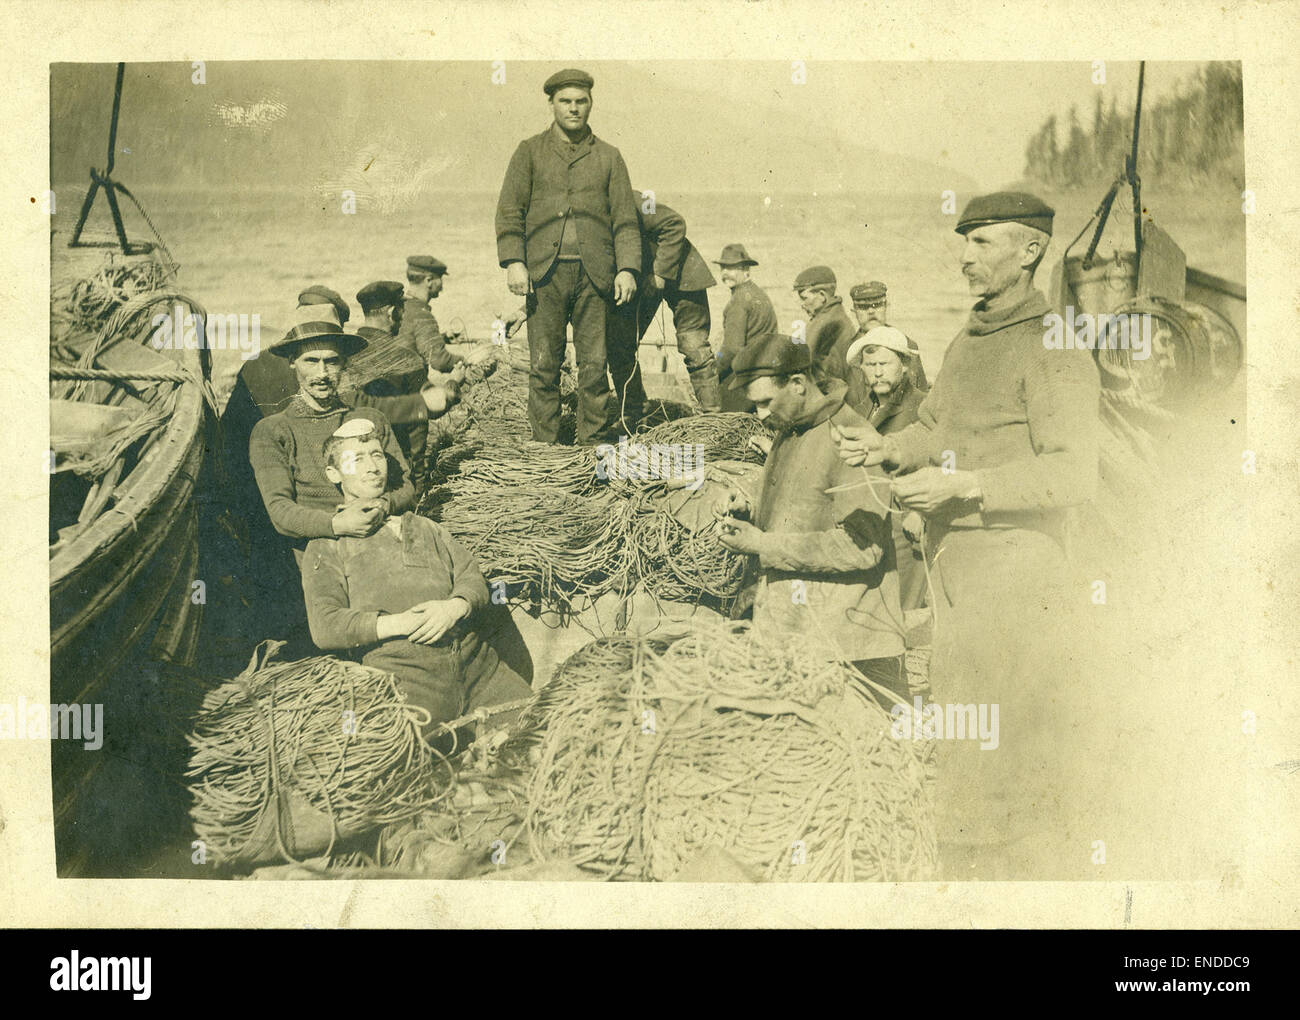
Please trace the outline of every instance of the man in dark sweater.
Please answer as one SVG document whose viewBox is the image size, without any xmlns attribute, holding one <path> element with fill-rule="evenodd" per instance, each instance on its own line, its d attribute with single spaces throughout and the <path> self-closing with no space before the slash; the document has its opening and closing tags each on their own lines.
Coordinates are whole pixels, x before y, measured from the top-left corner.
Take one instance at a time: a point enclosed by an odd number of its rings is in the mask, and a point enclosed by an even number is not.
<svg viewBox="0 0 1300 1020">
<path fill-rule="evenodd" d="M 851 464 L 881 464 L 895 471 L 894 498 L 927 517 L 939 619 L 930 669 L 935 705 L 1000 706 L 1004 732 L 997 750 L 982 750 L 974 740 L 939 740 L 937 803 L 941 849 L 946 877 L 1004 879 L 1068 877 L 1087 864 L 1090 844 L 1074 816 L 1066 781 L 1076 720 L 1063 708 L 1074 687 L 1069 666 L 1074 595 L 1064 544 L 1068 510 L 1092 498 L 1098 478 L 1099 378 L 1088 350 L 1049 350 L 1044 343 L 1047 302 L 1032 282 L 1052 232 L 1053 210 L 1032 194 L 1000 193 L 970 200 L 955 229 L 965 238 L 961 265 L 976 303 L 964 329 L 954 338 L 916 424 L 885 437 L 869 426 L 841 430 L 841 455 Z"/>
<path fill-rule="evenodd" d="M 323 650 L 353 653 L 365 664 L 392 673 L 410 702 L 430 712 L 424 735 L 433 738 L 439 725 L 476 709 L 530 697 L 531 687 L 502 661 L 477 632 L 477 616 L 489 603 L 486 583 L 472 555 L 441 525 L 411 512 L 385 518 L 371 534 L 312 539 L 303 560 L 302 582 L 312 640 Z M 389 463 L 384 437 L 367 424 L 354 419 L 344 423 L 324 444 L 325 475 L 341 490 L 344 510 L 378 500 L 386 488 Z"/>
</svg>

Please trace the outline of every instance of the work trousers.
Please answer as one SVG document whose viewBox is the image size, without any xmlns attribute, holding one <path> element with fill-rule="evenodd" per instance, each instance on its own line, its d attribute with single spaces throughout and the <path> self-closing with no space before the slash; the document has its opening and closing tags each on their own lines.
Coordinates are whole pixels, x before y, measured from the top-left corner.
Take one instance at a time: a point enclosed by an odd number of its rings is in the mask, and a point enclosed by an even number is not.
<svg viewBox="0 0 1300 1020">
<path fill-rule="evenodd" d="M 644 282 L 635 302 L 614 311 L 610 324 L 608 347 L 609 366 L 615 403 L 614 418 L 633 426 L 645 407 L 646 399 L 637 354 L 640 343 L 654 320 L 661 302 L 666 303 L 672 312 L 678 350 L 683 356 L 695 393 L 705 410 L 717 409 L 718 393 L 716 360 L 708 341 L 711 322 L 706 291 L 683 291 L 670 283 L 661 291 L 646 292 Z"/>
<path fill-rule="evenodd" d="M 606 330 L 613 300 L 598 291 L 579 260 L 557 260 L 528 297 L 528 334 L 530 353 L 528 413 L 534 440 L 553 444 L 558 441 L 561 406 L 560 377 L 566 346 L 566 326 L 572 322 L 578 374 L 576 443 L 583 446 L 601 442 L 607 425 L 609 389 L 606 359 Z"/>
</svg>

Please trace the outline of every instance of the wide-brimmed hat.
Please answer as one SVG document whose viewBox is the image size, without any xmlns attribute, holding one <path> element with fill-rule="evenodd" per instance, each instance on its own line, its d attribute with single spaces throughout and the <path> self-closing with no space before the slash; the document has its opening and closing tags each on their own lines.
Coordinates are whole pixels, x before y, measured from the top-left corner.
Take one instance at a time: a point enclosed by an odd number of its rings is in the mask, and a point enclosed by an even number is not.
<svg viewBox="0 0 1300 1020">
<path fill-rule="evenodd" d="M 345 332 L 340 325 L 332 321 L 318 318 L 314 320 L 301 322 L 295 325 L 280 339 L 273 342 L 264 349 L 284 358 L 293 358 L 301 344 L 308 342 L 333 342 L 338 346 L 339 352 L 343 357 L 351 357 L 367 347 L 367 341 L 362 337 L 355 334 Z"/>
<path fill-rule="evenodd" d="M 723 266 L 758 266 L 758 262 L 750 257 L 744 245 L 739 243 L 733 243 L 725 246 L 722 251 L 720 258 L 711 261 Z"/>
</svg>

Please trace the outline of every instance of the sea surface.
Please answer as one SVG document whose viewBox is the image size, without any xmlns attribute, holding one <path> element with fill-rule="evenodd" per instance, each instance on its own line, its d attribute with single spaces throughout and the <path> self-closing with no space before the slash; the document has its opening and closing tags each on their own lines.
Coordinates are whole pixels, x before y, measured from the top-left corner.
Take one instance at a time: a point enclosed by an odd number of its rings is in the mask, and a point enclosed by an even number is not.
<svg viewBox="0 0 1300 1020">
<path fill-rule="evenodd" d="M 354 293 L 372 279 L 403 280 L 407 254 L 432 254 L 449 265 L 446 287 L 432 308 L 443 327 L 462 321 L 472 338 L 488 339 L 493 319 L 518 306 L 497 263 L 494 230 L 495 191 L 358 197 L 356 213 L 343 212 L 343 202 L 286 186 L 272 191 L 156 191 L 138 196 L 181 267 L 182 287 L 212 313 L 260 316 L 263 344 L 283 333 L 300 290 L 314 283 L 329 285 L 353 303 L 354 324 L 361 317 Z M 931 379 L 971 304 L 958 264 L 961 242 L 941 195 L 805 194 L 700 193 L 657 196 L 687 218 L 689 239 L 711 260 L 730 242 L 743 242 L 759 264 L 752 275 L 770 296 L 784 329 L 802 315 L 791 285 L 798 271 L 810 265 L 827 264 L 836 272 L 846 305 L 851 284 L 872 278 L 888 283 L 891 321 L 918 342 Z M 1148 187 L 1143 203 L 1186 252 L 1191 266 L 1245 283 L 1245 228 L 1239 197 L 1230 187 L 1167 195 Z M 1106 188 L 1067 194 L 1041 193 L 1057 210 L 1055 235 L 1038 283 L 1046 291 L 1053 265 L 1088 220 Z M 1125 194 L 1117 205 L 1099 251 L 1132 247 L 1132 219 Z M 214 352 L 218 392 L 226 394 L 242 361 L 238 350 Z M 714 347 L 720 345 L 722 313 L 729 292 L 720 284 L 710 291 Z M 645 342 L 674 344 L 670 315 L 664 310 Z M 60 190 L 59 213 L 71 216 L 81 200 L 75 187 Z M 150 237 L 133 209 L 127 216 L 131 236 Z M 1072 251 L 1083 251 L 1091 230 Z M 958 211 L 969 195 L 955 197 Z"/>
</svg>

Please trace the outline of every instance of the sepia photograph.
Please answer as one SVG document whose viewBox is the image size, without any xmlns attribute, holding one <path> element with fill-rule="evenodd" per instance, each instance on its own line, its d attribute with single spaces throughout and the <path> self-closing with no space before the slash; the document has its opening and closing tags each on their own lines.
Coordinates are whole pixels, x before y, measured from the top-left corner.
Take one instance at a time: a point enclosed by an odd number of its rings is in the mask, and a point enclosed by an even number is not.
<svg viewBox="0 0 1300 1020">
<path fill-rule="evenodd" d="M 0 699 L 0 745 L 48 773 L 28 841 L 53 848 L 42 879 L 228 886 L 321 883 L 454 881 L 457 888 L 505 882 L 602 886 L 895 887 L 943 911 L 952 891 L 1050 884 L 1108 902 L 1101 926 L 1134 924 L 1134 886 L 1175 882 L 1225 898 L 1278 883 L 1293 923 L 1299 759 L 1290 654 L 1295 540 L 1259 543 L 1264 476 L 1279 501 L 1295 482 L 1252 438 L 1298 395 L 1294 378 L 1259 375 L 1262 312 L 1247 313 L 1263 263 L 1248 225 L 1284 197 L 1262 191 L 1250 148 L 1252 66 L 1228 46 L 1020 58 L 1012 49 L 944 58 L 798 54 L 653 57 L 590 44 L 495 59 L 228 51 L 48 60 L 48 183 L 23 194 L 49 259 L 48 406 L 41 509 L 48 517 L 48 699 L 15 687 Z M 1012 923 L 1052 924 L 1050 906 Z M 0 829 L 27 823 L 6 802 Z"/>
</svg>

